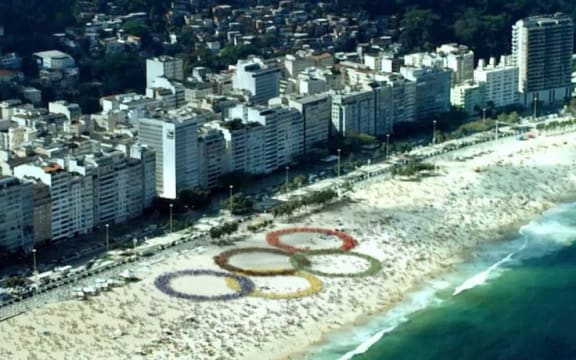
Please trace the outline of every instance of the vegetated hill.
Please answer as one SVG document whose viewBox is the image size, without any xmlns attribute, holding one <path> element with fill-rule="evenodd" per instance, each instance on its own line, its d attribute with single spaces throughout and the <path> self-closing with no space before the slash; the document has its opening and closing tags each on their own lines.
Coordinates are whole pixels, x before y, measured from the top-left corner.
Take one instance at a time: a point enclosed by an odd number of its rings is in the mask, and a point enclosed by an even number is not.
<svg viewBox="0 0 576 360">
<path fill-rule="evenodd" d="M 368 14 L 383 15 L 397 15 L 402 29 L 399 39 L 411 50 L 424 49 L 429 49 L 439 44 L 449 42 L 457 42 L 471 46 L 480 57 L 496 56 L 510 51 L 511 26 L 516 20 L 531 15 L 563 12 L 576 18 L 576 1 L 572 0 L 422 0 L 365 0 L 347 1 L 341 0 L 341 5 L 351 10 L 366 10 Z"/>
<path fill-rule="evenodd" d="M 408 50 L 430 49 L 439 44 L 449 42 L 457 42 L 470 45 L 480 57 L 496 56 L 510 51 L 510 37 L 511 25 L 518 19 L 530 15 L 552 13 L 560 11 L 576 17 L 576 1 L 571 0 L 355 0 L 331 0 L 345 10 L 362 10 L 371 15 L 397 15 L 401 29 L 399 40 L 403 42 Z M 75 16 L 78 0 L 0 0 L 0 22 L 11 36 L 10 43 L 4 46 L 23 50 L 47 39 L 51 33 L 63 31 L 66 27 L 77 23 Z M 97 11 L 106 12 L 111 1 L 118 7 L 119 13 L 142 11 L 148 12 L 150 29 L 157 31 L 165 29 L 164 16 L 172 0 L 93 0 Z M 256 0 L 216 0 L 215 3 L 242 6 L 256 3 Z"/>
</svg>

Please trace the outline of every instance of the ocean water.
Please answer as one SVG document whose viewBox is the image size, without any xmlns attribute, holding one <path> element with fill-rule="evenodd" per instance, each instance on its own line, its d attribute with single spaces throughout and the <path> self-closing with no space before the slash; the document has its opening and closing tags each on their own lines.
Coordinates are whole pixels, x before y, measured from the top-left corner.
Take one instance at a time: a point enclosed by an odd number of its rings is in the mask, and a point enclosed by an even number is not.
<svg viewBox="0 0 576 360">
<path fill-rule="evenodd" d="M 375 317 L 365 325 L 330 335 L 326 343 L 310 349 L 306 356 L 306 360 L 517 360 L 576 360 L 576 204 L 562 204 L 522 227 L 515 238 L 484 246 L 471 261 L 461 265 L 452 273 L 430 282 L 420 290 L 410 295 L 405 301 L 386 313 Z"/>
</svg>

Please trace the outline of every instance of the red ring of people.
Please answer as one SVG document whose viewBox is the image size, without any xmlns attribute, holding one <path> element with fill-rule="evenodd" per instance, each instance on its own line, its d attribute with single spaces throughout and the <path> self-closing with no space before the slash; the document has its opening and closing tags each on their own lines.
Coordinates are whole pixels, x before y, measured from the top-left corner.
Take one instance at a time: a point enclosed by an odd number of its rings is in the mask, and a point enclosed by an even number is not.
<svg viewBox="0 0 576 360">
<path fill-rule="evenodd" d="M 281 236 L 296 233 L 319 233 L 337 237 L 342 240 L 341 250 L 348 251 L 356 247 L 357 241 L 352 236 L 340 231 L 322 228 L 308 227 L 296 227 L 292 228 L 281 229 L 267 233 L 266 240 L 269 245 L 282 249 L 288 252 L 303 252 L 311 249 L 300 248 L 284 243 L 280 241 Z"/>
</svg>

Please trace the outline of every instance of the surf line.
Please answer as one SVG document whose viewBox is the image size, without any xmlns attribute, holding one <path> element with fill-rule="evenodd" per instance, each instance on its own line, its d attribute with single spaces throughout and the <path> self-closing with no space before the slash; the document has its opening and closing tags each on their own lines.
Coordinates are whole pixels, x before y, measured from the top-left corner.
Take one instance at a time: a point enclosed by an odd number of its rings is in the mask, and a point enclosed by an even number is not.
<svg viewBox="0 0 576 360">
<path fill-rule="evenodd" d="M 517 250 L 510 253 L 502 259 L 492 265 L 487 269 L 473 276 L 454 289 L 453 296 L 455 296 L 465 291 L 486 283 L 487 279 L 491 272 L 510 260 L 514 256 L 524 250 L 527 246 L 528 242 L 528 238 L 526 237 L 521 247 Z"/>
</svg>

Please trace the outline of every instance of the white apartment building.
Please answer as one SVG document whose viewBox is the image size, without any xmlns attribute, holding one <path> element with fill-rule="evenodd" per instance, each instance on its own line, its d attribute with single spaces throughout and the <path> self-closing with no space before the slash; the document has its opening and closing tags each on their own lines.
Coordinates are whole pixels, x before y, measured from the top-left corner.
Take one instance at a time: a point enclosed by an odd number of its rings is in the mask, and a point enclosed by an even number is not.
<svg viewBox="0 0 576 360">
<path fill-rule="evenodd" d="M 416 82 L 416 120 L 422 120 L 439 113 L 450 111 L 450 97 L 451 73 L 443 69 L 427 67 L 416 68 L 414 67 L 402 67 L 400 73 L 408 80 Z"/>
<path fill-rule="evenodd" d="M 304 125 L 303 131 L 304 149 L 304 153 L 309 153 L 315 146 L 324 145 L 327 143 L 329 137 L 331 122 L 331 99 L 329 94 L 317 94 L 309 96 L 289 99 L 289 107 L 296 109 L 302 114 Z"/>
<path fill-rule="evenodd" d="M 382 70 L 382 60 L 384 56 L 385 55 L 381 52 L 376 52 L 378 53 L 368 53 L 364 54 L 363 59 L 363 63 L 372 70 L 376 72 L 381 72 Z"/>
<path fill-rule="evenodd" d="M 520 94 L 520 102 L 525 105 L 529 105 L 535 100 L 542 101 L 548 103 L 563 101 L 571 96 L 571 88 L 572 56 L 574 48 L 574 25 L 570 16 L 560 13 L 556 14 L 530 17 L 517 21 L 512 28 L 512 57 L 519 70 L 518 87 Z"/>
<path fill-rule="evenodd" d="M 57 240 L 91 232 L 94 227 L 94 210 L 92 205 L 93 193 L 93 182 L 92 176 L 84 176 L 67 172 L 59 163 L 41 163 L 24 164 L 14 167 L 14 175 L 21 179 L 35 179 L 50 187 L 52 230 L 52 240 Z"/>
<path fill-rule="evenodd" d="M 226 140 L 224 135 L 220 128 L 215 124 L 206 124 L 200 128 L 198 142 L 199 152 L 199 185 L 205 188 L 213 188 L 218 186 L 220 177 L 226 173 Z"/>
<path fill-rule="evenodd" d="M 30 144 L 37 138 L 38 132 L 31 127 L 19 126 L 15 126 L 9 128 L 7 132 L 0 131 L 0 134 L 4 133 L 4 134 L 8 135 L 4 138 L 4 142 L 0 140 L 0 149 L 8 150 L 12 151 L 16 151 L 21 149 L 24 144 Z"/>
<path fill-rule="evenodd" d="M 70 103 L 64 100 L 60 100 L 58 101 L 48 102 L 48 111 L 51 113 L 64 115 L 69 121 L 74 122 L 78 121 L 82 114 L 81 109 L 79 105 L 75 103 Z"/>
<path fill-rule="evenodd" d="M 357 90 L 335 93 L 332 96 L 331 116 L 332 120 L 332 128 L 341 135 L 346 136 L 355 133 L 373 134 L 375 126 L 375 99 L 373 91 L 364 89 L 365 90 Z"/>
<path fill-rule="evenodd" d="M 14 177 L 0 177 L 0 248 L 2 251 L 13 252 L 21 251 L 30 252 L 34 245 L 34 203 L 32 183 L 28 181 L 22 181 Z"/>
<path fill-rule="evenodd" d="M 183 59 L 166 56 L 161 56 L 147 59 L 146 63 L 146 88 L 150 87 L 155 78 L 160 77 L 164 77 L 170 80 L 183 81 L 184 79 L 184 64 Z"/>
<path fill-rule="evenodd" d="M 58 50 L 50 50 L 48 51 L 37 52 L 33 54 L 36 58 L 39 66 L 44 69 L 56 70 L 60 70 L 74 68 L 76 65 L 74 58 L 67 54 Z"/>
<path fill-rule="evenodd" d="M 156 156 L 153 150 L 145 145 L 141 144 L 134 144 L 129 149 L 129 153 L 126 155 L 131 158 L 140 160 L 142 164 L 143 205 L 144 209 L 150 208 L 156 195 L 156 183 L 155 179 L 156 169 Z"/>
<path fill-rule="evenodd" d="M 304 154 L 304 124 L 302 114 L 297 110 L 279 106 L 268 107 L 260 106 L 248 106 L 240 105 L 228 110 L 229 119 L 241 119 L 243 123 L 258 123 L 264 127 L 264 173 L 269 173 L 296 160 Z"/>
<path fill-rule="evenodd" d="M 239 61 L 236 66 L 236 70 L 233 76 L 233 89 L 246 91 L 250 94 L 251 100 L 254 104 L 266 105 L 269 100 L 279 96 L 280 90 L 280 86 L 281 72 L 279 67 L 273 66 L 269 67 L 258 61 L 253 60 L 251 61 Z"/>
<path fill-rule="evenodd" d="M 309 51 L 299 50 L 296 54 L 292 55 L 290 54 L 286 56 L 283 64 L 288 76 L 293 78 L 297 77 L 299 73 L 303 72 L 307 68 L 312 67 L 316 67 L 321 68 L 330 67 L 334 66 L 334 59 L 331 53 L 327 53 L 313 54 Z"/>
<path fill-rule="evenodd" d="M 344 136 L 354 133 L 362 133 L 377 136 L 382 136 L 393 133 L 395 124 L 402 123 L 410 123 L 416 121 L 417 109 L 417 82 L 406 79 L 398 74 L 382 74 L 375 74 L 375 80 L 368 82 L 363 82 L 361 87 L 338 92 L 332 96 L 332 129 Z"/>
<path fill-rule="evenodd" d="M 479 60 L 478 66 L 474 72 L 474 81 L 484 85 L 484 106 L 492 105 L 497 108 L 519 103 L 518 82 L 519 76 L 518 67 L 513 65 L 509 65 L 505 57 L 503 56 L 497 65 L 495 58 L 491 58 L 487 66 L 484 60 Z"/>
<path fill-rule="evenodd" d="M 376 72 L 367 66 L 363 64 L 358 63 L 349 61 L 341 61 L 338 68 L 341 71 L 343 80 L 346 85 L 354 87 L 355 86 L 363 86 L 372 82 L 375 78 Z"/>
<path fill-rule="evenodd" d="M 292 55 L 290 54 L 286 55 L 284 62 L 284 66 L 286 70 L 289 77 L 296 77 L 303 71 L 307 68 L 314 66 L 314 61 L 309 57 L 296 53 L 298 54 Z"/>
<path fill-rule="evenodd" d="M 416 121 L 416 83 L 405 79 L 398 75 L 390 74 L 386 76 L 365 86 L 366 89 L 371 89 L 374 94 L 374 127 L 373 132 L 369 135 L 381 136 L 394 133 L 394 124 L 403 123 L 410 123 Z"/>
<path fill-rule="evenodd" d="M 143 183 L 144 175 L 141 162 L 136 159 L 126 158 L 125 154 L 118 150 L 106 149 L 102 152 L 87 156 L 79 160 L 71 160 L 68 167 L 69 171 L 93 178 L 93 185 L 94 191 L 93 195 L 94 223 L 98 225 L 120 223 L 139 216 L 144 212 L 144 194 Z"/>
<path fill-rule="evenodd" d="M 153 79 L 150 85 L 146 89 L 146 95 L 147 97 L 161 101 L 165 109 L 176 109 L 186 104 L 185 93 L 185 87 L 179 82 L 169 80 L 164 77 L 158 77 Z"/>
<path fill-rule="evenodd" d="M 444 61 L 444 67 L 452 70 L 452 84 L 456 85 L 473 78 L 474 66 L 474 52 L 465 45 L 451 44 L 444 44 L 436 49 L 436 53 L 442 57 Z"/>
<path fill-rule="evenodd" d="M 326 92 L 328 89 L 327 84 L 325 80 L 318 76 L 317 70 L 313 68 L 310 68 L 303 72 L 298 75 L 298 83 L 297 87 L 300 95 L 311 95 Z"/>
<path fill-rule="evenodd" d="M 179 191 L 200 185 L 198 170 L 199 161 L 198 150 L 198 122 L 195 116 L 191 115 L 169 114 L 161 114 L 156 117 L 147 117 L 139 119 L 138 123 L 139 129 L 139 143 L 149 146 L 156 153 L 156 189 L 158 196 L 169 199 L 176 199 Z"/>
<path fill-rule="evenodd" d="M 467 113 L 472 114 L 486 106 L 485 95 L 485 82 L 476 82 L 472 80 L 469 80 L 452 88 L 451 93 L 451 104 L 456 107 L 461 109 Z"/>
<path fill-rule="evenodd" d="M 242 119 L 232 119 L 218 124 L 218 128 L 222 133 L 225 140 L 226 149 L 225 158 L 225 164 L 226 172 L 233 172 L 242 171 L 251 174 L 263 174 L 271 172 L 276 168 L 268 168 L 265 161 L 266 147 L 267 146 L 264 126 L 257 122 L 244 123 Z"/>
</svg>

